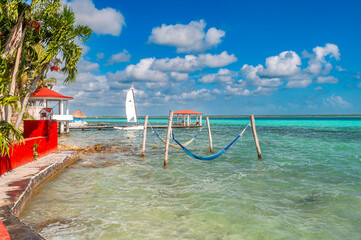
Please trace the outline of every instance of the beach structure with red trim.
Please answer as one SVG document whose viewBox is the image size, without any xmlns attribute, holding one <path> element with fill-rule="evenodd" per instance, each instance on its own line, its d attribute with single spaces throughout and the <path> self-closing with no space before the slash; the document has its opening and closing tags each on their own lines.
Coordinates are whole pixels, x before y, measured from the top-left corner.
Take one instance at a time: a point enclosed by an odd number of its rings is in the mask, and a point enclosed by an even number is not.
<svg viewBox="0 0 361 240">
<path fill-rule="evenodd" d="M 198 112 L 191 110 L 180 110 L 173 113 L 173 115 L 177 117 L 177 120 L 175 124 L 189 127 L 194 125 L 197 126 L 201 126 L 202 124 L 202 119 L 203 113 Z M 194 124 L 192 124 L 192 116 L 195 116 L 195 120 Z"/>
<path fill-rule="evenodd" d="M 51 119 L 58 121 L 59 128 L 59 132 L 62 133 L 64 132 L 64 125 L 66 128 L 66 132 L 69 132 L 69 120 L 73 120 L 73 116 L 69 112 L 69 100 L 73 100 L 73 97 L 65 96 L 50 89 L 45 87 L 43 87 L 32 94 L 29 99 L 29 106 L 28 110 L 29 114 L 33 116 L 36 120 L 40 120 L 40 111 L 44 108 L 54 109 L 56 106 L 58 109 L 58 114 L 53 114 Z M 64 103 L 66 104 L 66 110 L 64 114 Z"/>
</svg>

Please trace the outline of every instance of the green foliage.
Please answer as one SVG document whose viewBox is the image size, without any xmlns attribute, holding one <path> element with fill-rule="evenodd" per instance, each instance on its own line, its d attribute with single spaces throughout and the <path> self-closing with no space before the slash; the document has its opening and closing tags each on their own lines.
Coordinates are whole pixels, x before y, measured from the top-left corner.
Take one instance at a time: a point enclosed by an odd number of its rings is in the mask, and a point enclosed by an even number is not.
<svg viewBox="0 0 361 240">
<path fill-rule="evenodd" d="M 7 121 L 0 121 L 0 151 L 1 155 L 10 155 L 10 151 L 13 141 L 21 141 L 23 140 L 23 136 L 22 133 L 11 124 L 6 122 Z"/>
<path fill-rule="evenodd" d="M 36 161 L 38 157 L 39 154 L 38 153 L 37 149 L 39 145 L 38 143 L 37 145 L 36 141 L 33 146 L 33 160 Z"/>
<path fill-rule="evenodd" d="M 75 15 L 69 8 L 64 7 L 61 0 L 0 0 L 0 114 L 6 105 L 17 109 L 21 96 L 25 99 L 35 90 L 34 86 L 39 88 L 45 86 L 51 87 L 57 81 L 54 79 L 47 79 L 46 74 L 51 66 L 58 65 L 64 66 L 59 70 L 66 75 L 65 83 L 71 83 L 76 80 L 77 70 L 77 66 L 82 56 L 81 47 L 75 42 L 78 40 L 84 42 L 88 40 L 91 35 L 91 29 L 87 26 L 75 24 Z M 12 54 L 7 55 L 5 60 L 1 57 L 4 52 L 5 47 L 13 29 L 16 24 L 22 24 L 22 28 L 26 30 L 21 55 L 19 71 L 17 73 L 15 96 L 10 96 L 8 87 L 11 83 L 11 76 L 14 67 L 16 51 Z M 2 154 L 9 154 L 9 147 L 11 142 L 22 139 L 20 131 L 15 128 L 12 124 L 1 121 L 0 134 L 0 150 Z M 23 104 L 22 108 L 26 107 L 27 99 Z M 23 14 L 24 18 L 19 18 Z M 17 37 L 22 36 L 18 34 Z"/>
</svg>

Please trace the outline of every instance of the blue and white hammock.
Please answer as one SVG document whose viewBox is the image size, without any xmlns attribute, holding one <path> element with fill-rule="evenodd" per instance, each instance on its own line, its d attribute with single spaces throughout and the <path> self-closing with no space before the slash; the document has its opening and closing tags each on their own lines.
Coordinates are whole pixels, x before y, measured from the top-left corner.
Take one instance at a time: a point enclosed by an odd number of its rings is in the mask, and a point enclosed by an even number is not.
<svg viewBox="0 0 361 240">
<path fill-rule="evenodd" d="M 239 138 L 243 136 L 244 133 L 250 124 L 248 124 L 238 136 L 227 146 L 222 150 L 215 154 L 208 156 L 199 156 L 195 154 L 190 151 L 184 146 L 176 140 L 173 131 L 172 133 L 172 137 L 173 139 L 184 151 L 186 153 L 190 156 L 196 159 L 207 161 L 216 159 L 229 149 Z"/>
</svg>

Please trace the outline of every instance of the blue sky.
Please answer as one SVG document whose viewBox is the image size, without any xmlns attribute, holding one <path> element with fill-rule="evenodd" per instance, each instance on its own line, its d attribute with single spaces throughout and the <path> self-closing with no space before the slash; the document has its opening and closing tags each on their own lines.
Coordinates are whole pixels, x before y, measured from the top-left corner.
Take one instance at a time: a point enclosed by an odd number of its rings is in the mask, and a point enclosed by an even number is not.
<svg viewBox="0 0 361 240">
<path fill-rule="evenodd" d="M 86 24 L 94 30 L 92 37 L 84 46 L 84 56 L 79 65 L 79 74 L 75 85 L 62 85 L 64 77 L 56 73 L 49 74 L 58 79 L 58 83 L 54 90 L 75 98 L 71 103 L 71 112 L 79 108 L 88 116 L 124 116 L 125 111 L 124 106 L 126 92 L 133 83 L 136 90 L 135 97 L 139 115 L 167 115 L 170 110 L 192 109 L 208 115 L 283 114 L 361 114 L 361 80 L 359 59 L 361 55 L 361 18 L 359 14 L 361 7 L 361 1 L 187 1 L 110 1 L 72 0 L 63 3 L 74 9 L 79 24 Z"/>
</svg>

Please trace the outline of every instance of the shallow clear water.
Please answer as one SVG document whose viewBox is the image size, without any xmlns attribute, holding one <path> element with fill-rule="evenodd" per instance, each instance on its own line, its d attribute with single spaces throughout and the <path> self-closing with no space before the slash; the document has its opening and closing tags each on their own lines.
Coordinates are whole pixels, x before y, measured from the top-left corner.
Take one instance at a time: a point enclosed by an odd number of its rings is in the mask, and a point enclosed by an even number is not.
<svg viewBox="0 0 361 240">
<path fill-rule="evenodd" d="M 108 144 L 131 148 L 128 152 L 87 155 L 41 187 L 38 193 L 34 196 L 21 218 L 47 239 L 320 239 L 358 239 L 361 235 L 361 118 L 305 119 L 256 119 L 263 159 L 258 160 L 250 128 L 221 158 L 208 162 L 192 159 L 179 149 L 170 149 L 167 169 L 163 169 L 164 147 L 156 136 L 148 130 L 146 157 L 141 157 L 142 131 L 132 132 L 111 130 L 97 131 L 72 131 L 70 136 L 61 137 L 60 141 L 76 145 Z M 226 146 L 248 123 L 248 119 L 211 119 L 213 142 L 216 152 Z M 199 155 L 208 155 L 208 136 L 205 128 L 188 149 Z M 174 129 L 176 136 L 184 143 L 196 133 L 198 129 Z M 151 123 L 166 123 L 165 119 L 159 120 L 151 119 Z M 111 124 L 120 125 L 117 119 L 110 119 Z M 165 136 L 166 129 L 158 129 L 160 135 Z M 109 166 L 104 162 L 117 163 Z"/>
</svg>

